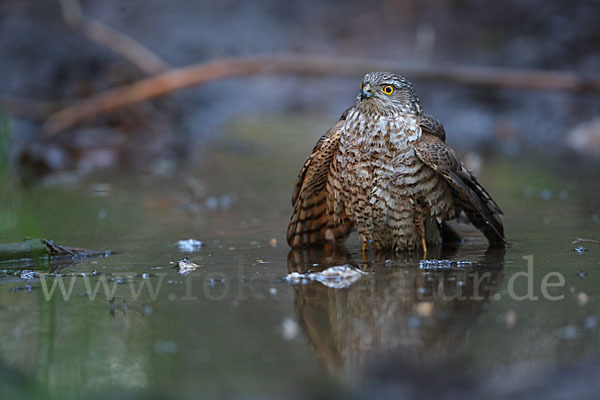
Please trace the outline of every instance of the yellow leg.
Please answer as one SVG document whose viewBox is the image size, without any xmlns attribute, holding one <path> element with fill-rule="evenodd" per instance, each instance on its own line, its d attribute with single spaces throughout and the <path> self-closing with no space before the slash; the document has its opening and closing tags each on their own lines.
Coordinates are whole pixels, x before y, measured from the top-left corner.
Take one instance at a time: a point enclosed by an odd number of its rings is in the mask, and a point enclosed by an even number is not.
<svg viewBox="0 0 600 400">
<path fill-rule="evenodd" d="M 362 253 L 363 261 L 367 262 L 367 241 L 363 241 L 362 244 Z"/>
<path fill-rule="evenodd" d="M 414 219 L 416 231 L 417 234 L 420 238 L 423 254 L 423 259 L 426 259 L 427 255 L 427 250 L 425 230 L 425 218 L 423 206 L 422 201 L 417 201 L 417 206 L 415 209 Z"/>
<path fill-rule="evenodd" d="M 427 257 L 427 247 L 426 243 L 425 238 L 424 236 L 421 236 L 421 243 L 423 251 L 423 259 L 426 259 Z"/>
</svg>

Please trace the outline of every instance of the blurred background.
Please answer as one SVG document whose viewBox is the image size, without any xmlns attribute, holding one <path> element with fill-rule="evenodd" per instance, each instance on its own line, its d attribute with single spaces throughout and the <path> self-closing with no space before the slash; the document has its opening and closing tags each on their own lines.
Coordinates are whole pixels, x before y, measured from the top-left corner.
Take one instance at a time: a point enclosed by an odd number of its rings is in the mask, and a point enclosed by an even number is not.
<svg viewBox="0 0 600 400">
<path fill-rule="evenodd" d="M 27 181 L 65 170 L 78 176 L 97 170 L 127 168 L 154 173 L 168 173 L 181 164 L 201 160 L 207 145 L 233 124 L 279 119 L 295 115 L 316 122 L 320 132 L 307 132 L 307 137 L 319 136 L 353 102 L 362 74 L 337 76 L 334 71 L 319 76 L 301 77 L 292 73 L 243 77 L 216 80 L 85 120 L 50 137 L 44 134 L 44 124 L 53 113 L 99 92 L 145 78 L 148 73 L 115 51 L 120 44 L 110 40 L 102 45 L 87 35 L 96 22 L 142 45 L 159 60 L 156 71 L 232 57 L 281 54 L 342 56 L 426 67 L 463 66 L 493 66 L 524 69 L 563 71 L 596 80 L 600 69 L 600 1 L 537 0 L 492 2 L 469 0 L 396 1 L 392 0 L 286 1 L 173 0 L 167 4 L 158 0 L 82 0 L 1 0 L 0 7 L 0 113 L 2 120 L 3 159 L 10 157 L 17 173 Z M 551 157 L 575 156 L 590 159 L 600 158 L 600 98 L 594 90 L 538 90 L 470 85 L 441 80 L 415 79 L 406 74 L 414 82 L 425 111 L 434 115 L 445 124 L 449 143 L 463 153 L 492 151 L 514 157 L 531 152 Z"/>
<path fill-rule="evenodd" d="M 23 237 L 46 238 L 62 245 L 115 252 L 106 258 L 0 261 L 0 398 L 58 399 L 107 398 L 428 398 L 432 397 L 475 398 L 598 398 L 600 370 L 600 240 L 600 1 L 534 0 L 357 0 L 249 1 L 213 0 L 0 0 L 0 244 L 20 245 Z M 284 233 L 291 213 L 290 198 L 297 173 L 316 141 L 354 101 L 363 74 L 381 67 L 405 75 L 414 84 L 424 110 L 446 126 L 447 140 L 502 208 L 509 248 L 489 252 L 485 238 L 465 224 L 458 225 L 464 241 L 458 248 L 430 250 L 429 261 L 439 269 L 424 269 L 420 254 L 399 254 L 388 260 L 370 254 L 365 263 L 357 237 L 350 238 L 343 254 L 289 252 Z M 288 273 L 314 271 L 346 263 L 370 272 L 350 287 L 338 289 L 315 282 L 296 286 L 284 280 Z M 72 298 L 65 302 L 57 293 L 49 301 L 40 287 L 40 271 L 71 279 Z M 448 302 L 442 289 L 475 293 L 478 272 L 490 274 L 478 299 Z M 525 260 L 534 260 L 533 286 L 540 301 L 512 299 L 506 292 L 514 280 L 518 295 L 529 291 Z M 114 294 L 92 298 L 85 278 L 110 280 Z M 540 296 L 547 273 L 562 273 L 564 285 L 549 288 L 559 302 Z M 172 266 L 185 256 L 199 267 L 184 279 Z M 163 289 L 133 296 L 123 281 L 126 275 L 137 285 Z M 192 253 L 184 253 L 176 244 L 191 237 L 203 243 Z M 205 294 L 229 292 L 217 301 Z M 274 63 L 277 55 L 285 55 L 286 65 Z"/>
</svg>

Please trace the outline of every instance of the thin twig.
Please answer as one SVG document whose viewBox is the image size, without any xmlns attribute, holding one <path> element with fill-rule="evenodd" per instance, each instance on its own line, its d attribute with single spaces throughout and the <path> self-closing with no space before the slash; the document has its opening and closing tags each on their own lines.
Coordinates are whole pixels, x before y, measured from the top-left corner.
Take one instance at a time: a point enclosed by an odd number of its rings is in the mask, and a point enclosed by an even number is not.
<svg viewBox="0 0 600 400">
<path fill-rule="evenodd" d="M 146 74 L 152 75 L 167 71 L 170 67 L 166 62 L 138 41 L 124 34 L 117 31 L 102 23 L 88 18 L 84 16 L 79 0 L 59 0 L 62 11 L 64 21 L 70 28 L 82 34 L 92 41 L 119 54 L 137 67 Z"/>
<path fill-rule="evenodd" d="M 75 254 L 70 248 L 64 247 L 54 243 L 52 240 L 42 239 L 41 238 L 42 243 L 46 245 L 48 249 L 48 251 L 51 256 L 62 255 L 68 254 L 74 257 L 76 256 L 76 252 Z"/>
<path fill-rule="evenodd" d="M 0 98 L 0 108 L 5 108 L 12 114 L 18 115 L 33 120 L 45 121 L 51 114 L 56 112 L 65 107 L 65 103 L 58 101 L 47 101 L 20 97 L 16 96 L 6 95 Z"/>
<path fill-rule="evenodd" d="M 600 246 L 600 241 L 598 240 L 589 239 L 581 238 L 575 238 L 577 239 L 573 241 L 572 244 L 583 243 L 581 242 L 590 243 L 599 244 Z"/>
<path fill-rule="evenodd" d="M 226 59 L 196 64 L 182 68 L 176 69 L 126 85 L 101 92 L 72 106 L 66 108 L 51 116 L 45 125 L 46 135 L 51 136 L 82 122 L 132 104 L 158 97 L 181 89 L 221 79 L 237 76 L 264 74 L 268 75 L 281 74 L 310 75 L 318 76 L 327 75 L 339 75 L 360 76 L 368 71 L 385 70 L 398 72 L 412 79 L 438 80 L 478 86 L 547 90 L 600 91 L 600 80 L 596 78 L 587 78 L 572 72 L 560 71 L 525 70 L 488 67 L 451 66 L 436 67 L 407 65 L 386 61 L 381 62 L 365 59 L 334 57 L 280 55 L 272 56 Z"/>
</svg>

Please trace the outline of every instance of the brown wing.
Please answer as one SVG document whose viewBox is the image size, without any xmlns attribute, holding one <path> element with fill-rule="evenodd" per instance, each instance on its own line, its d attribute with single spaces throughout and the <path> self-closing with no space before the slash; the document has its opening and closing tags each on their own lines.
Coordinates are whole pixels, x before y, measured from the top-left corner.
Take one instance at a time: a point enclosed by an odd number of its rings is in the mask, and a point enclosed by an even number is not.
<svg viewBox="0 0 600 400">
<path fill-rule="evenodd" d="M 500 216 L 502 212 L 498 206 L 487 192 L 477 181 L 471 172 L 466 169 L 454 151 L 450 148 L 438 137 L 432 135 L 424 131 L 421 138 L 415 145 L 416 154 L 424 163 L 439 173 L 451 187 L 454 203 L 460 209 L 464 210 L 469 219 L 486 237 L 490 243 L 505 243 L 503 226 Z"/>
<path fill-rule="evenodd" d="M 352 223 L 340 216 L 335 219 L 332 212 L 333 208 L 331 204 L 327 193 L 328 177 L 332 160 L 337 151 L 341 134 L 341 128 L 345 114 L 341 120 L 319 139 L 311 154 L 307 159 L 298 176 L 292 197 L 293 212 L 287 230 L 287 240 L 289 245 L 293 247 L 300 247 L 304 245 L 318 244 L 328 241 L 336 241 L 344 239 L 349 233 L 352 228 Z"/>
<path fill-rule="evenodd" d="M 422 129 L 423 130 L 433 135 L 439 137 L 443 141 L 445 141 L 446 135 L 444 127 L 436 118 L 430 115 L 426 114 L 422 114 L 418 116 L 419 120 L 419 124 Z"/>
</svg>

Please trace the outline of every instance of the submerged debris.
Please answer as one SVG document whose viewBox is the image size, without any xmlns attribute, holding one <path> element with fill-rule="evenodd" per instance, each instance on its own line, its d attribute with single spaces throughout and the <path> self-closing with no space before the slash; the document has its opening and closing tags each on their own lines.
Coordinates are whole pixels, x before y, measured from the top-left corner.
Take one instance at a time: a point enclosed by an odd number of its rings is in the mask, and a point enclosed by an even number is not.
<svg viewBox="0 0 600 400">
<path fill-rule="evenodd" d="M 288 274 L 285 278 L 286 281 L 291 284 L 305 284 L 312 281 L 316 281 L 328 287 L 338 289 L 343 288 L 347 288 L 360 279 L 364 272 L 350 265 L 346 264 L 346 265 L 332 267 L 320 272 L 308 273 L 302 274 L 295 272 Z"/>
<path fill-rule="evenodd" d="M 578 254 L 582 254 L 586 251 L 588 251 L 588 249 L 583 247 L 583 246 L 579 245 L 581 246 L 578 246 L 574 249 L 572 250 L 574 251 L 578 253 Z"/>
<path fill-rule="evenodd" d="M 185 240 L 181 240 L 177 242 L 180 251 L 185 252 L 194 252 L 200 250 L 202 246 L 202 242 L 194 239 L 189 239 Z"/>
<path fill-rule="evenodd" d="M 26 284 L 22 286 L 17 286 L 12 288 L 13 291 L 23 291 L 28 293 L 32 292 L 33 289 L 36 289 L 40 287 L 38 286 L 34 286 L 30 284 Z"/>
<path fill-rule="evenodd" d="M 214 287 L 215 286 L 219 284 L 225 284 L 227 281 L 224 279 L 209 278 L 208 281 L 208 286 Z"/>
<path fill-rule="evenodd" d="M 572 244 L 583 243 L 589 243 L 600 244 L 600 241 L 598 240 L 582 238 L 576 238 L 573 242 L 572 240 Z M 597 216 L 596 215 L 592 216 L 597 218 Z"/>
<path fill-rule="evenodd" d="M 419 263 L 419 268 L 423 270 L 439 270 L 459 268 L 462 268 L 473 265 L 471 261 L 455 260 L 438 260 L 432 259 L 434 260 L 421 260 Z"/>
<path fill-rule="evenodd" d="M 0 261 L 16 261 L 38 259 L 54 259 L 62 257 L 67 257 L 75 259 L 89 257 L 106 257 L 110 255 L 110 251 L 99 251 L 58 245 L 51 240 L 43 239 L 29 239 L 22 242 L 14 243 L 0 244 Z"/>
<path fill-rule="evenodd" d="M 31 270 L 24 270 L 20 271 L 20 278 L 24 280 L 31 280 L 35 278 L 35 271 Z"/>
<path fill-rule="evenodd" d="M 187 257 L 183 259 L 178 261 L 177 260 L 176 267 L 178 269 L 178 273 L 183 275 L 187 275 L 200 267 L 192 262 L 187 258 Z"/>
<path fill-rule="evenodd" d="M 115 297 L 113 297 L 109 299 L 109 314 L 114 317 L 115 313 L 115 307 L 116 309 L 115 301 Z"/>
</svg>

